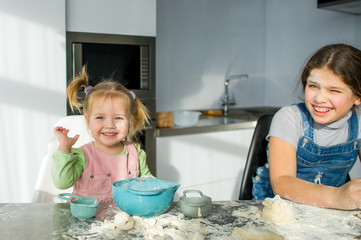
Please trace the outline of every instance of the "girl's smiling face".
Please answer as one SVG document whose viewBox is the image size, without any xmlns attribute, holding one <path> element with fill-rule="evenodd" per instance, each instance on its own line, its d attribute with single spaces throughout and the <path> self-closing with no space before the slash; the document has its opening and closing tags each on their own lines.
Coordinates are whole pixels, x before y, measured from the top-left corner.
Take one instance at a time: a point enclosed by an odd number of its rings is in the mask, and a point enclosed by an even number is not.
<svg viewBox="0 0 361 240">
<path fill-rule="evenodd" d="M 316 122 L 320 124 L 326 124 L 334 122 L 344 117 L 351 108 L 355 105 L 360 105 L 361 102 L 359 98 L 355 96 L 350 88 L 343 82 L 341 77 L 334 74 L 331 70 L 326 67 L 318 68 L 312 70 L 309 77 L 308 77 L 305 89 L 305 104 L 311 115 Z"/>
<path fill-rule="evenodd" d="M 88 123 L 89 128 L 94 139 L 94 144 L 99 148 L 106 153 L 110 155 L 119 154 L 123 149 L 123 145 L 122 140 L 126 138 L 128 131 L 128 120 L 124 106 L 119 98 L 110 98 L 100 97 L 96 99 L 95 98 L 93 104 L 91 114 L 90 116 L 85 116 Z"/>
</svg>

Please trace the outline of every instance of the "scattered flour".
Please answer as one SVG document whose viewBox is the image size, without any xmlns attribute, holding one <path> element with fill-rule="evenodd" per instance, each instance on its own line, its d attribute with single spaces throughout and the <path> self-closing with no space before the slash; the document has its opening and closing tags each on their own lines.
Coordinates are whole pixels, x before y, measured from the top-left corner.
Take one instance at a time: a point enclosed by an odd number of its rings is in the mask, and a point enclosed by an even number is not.
<svg viewBox="0 0 361 240">
<path fill-rule="evenodd" d="M 250 214 L 255 215 L 253 214 L 258 214 L 260 210 L 256 207 L 254 206 L 252 206 L 248 209 L 250 210 L 243 211 L 245 210 L 239 210 L 239 209 L 232 212 L 232 216 L 239 217 L 246 217 L 250 215 Z"/>
<path fill-rule="evenodd" d="M 113 220 L 104 220 L 104 222 L 98 221 L 95 223 L 91 224 L 91 228 L 86 232 L 95 234 L 98 236 L 104 236 L 105 238 L 120 239 L 164 239 L 181 240 L 185 239 L 198 240 L 205 240 L 200 220 L 197 219 L 185 220 L 182 212 L 177 215 L 164 214 L 150 218 L 144 218 L 137 216 L 130 217 L 126 212 L 119 212 L 115 215 Z"/>
<path fill-rule="evenodd" d="M 266 230 L 267 231 L 258 230 L 254 228 L 240 228 L 236 227 L 233 231 L 231 237 L 238 239 L 257 240 L 284 240 L 284 236 L 283 238 L 282 236 Z"/>
<path fill-rule="evenodd" d="M 246 211 L 233 211 L 232 216 L 242 217 L 247 220 L 247 224 L 241 227 L 235 227 L 230 237 L 241 236 L 241 239 L 280 239 L 293 240 L 316 239 L 338 240 L 357 239 L 361 238 L 361 214 L 360 210 L 348 211 L 321 208 L 292 202 L 276 198 L 276 199 L 261 202 L 264 206 L 263 211 L 257 208 L 251 207 Z M 264 219 L 264 209 L 268 207 L 277 206 L 277 204 L 286 204 L 287 212 L 292 212 L 288 218 L 293 221 L 277 222 Z M 285 209 L 280 210 L 281 214 Z"/>
<path fill-rule="evenodd" d="M 64 239 L 124 239 L 145 240 L 152 239 L 175 240 L 187 239 L 194 240 L 212 239 L 213 240 L 260 239 L 280 239 L 291 240 L 318 239 L 337 240 L 361 238 L 361 220 L 358 216 L 361 211 L 341 211 L 321 208 L 299 204 L 283 200 L 273 199 L 269 205 L 270 206 L 287 203 L 288 207 L 292 208 L 294 219 L 291 223 L 285 222 L 277 222 L 266 220 L 263 216 L 267 204 L 263 206 L 258 202 L 250 202 L 245 205 L 243 201 L 225 202 L 213 202 L 211 214 L 204 218 L 188 219 L 179 210 L 178 206 L 168 212 L 152 218 L 143 218 L 136 216 L 130 216 L 116 208 L 104 209 L 105 215 L 103 219 L 92 221 L 90 225 L 79 221 L 75 221 L 73 226 L 69 226 L 67 232 L 63 234 Z M 109 217 L 110 212 L 114 215 Z M 81 226 L 75 224 L 85 224 Z"/>
</svg>

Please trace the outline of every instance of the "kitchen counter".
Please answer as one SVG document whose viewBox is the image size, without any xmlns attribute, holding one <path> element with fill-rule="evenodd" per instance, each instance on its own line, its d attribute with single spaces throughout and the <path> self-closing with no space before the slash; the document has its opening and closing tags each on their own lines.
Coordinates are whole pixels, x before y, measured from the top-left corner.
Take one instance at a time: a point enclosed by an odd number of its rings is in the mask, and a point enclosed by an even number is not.
<svg viewBox="0 0 361 240">
<path fill-rule="evenodd" d="M 256 125 L 258 119 L 261 115 L 269 113 L 274 113 L 280 108 L 274 107 L 264 107 L 260 108 L 230 109 L 228 116 L 201 115 L 199 121 L 195 126 L 187 127 L 181 127 L 159 128 L 156 129 L 156 137 L 174 136 L 192 134 L 212 132 L 222 131 L 226 131 L 244 129 L 254 128 Z"/>
<path fill-rule="evenodd" d="M 148 218 L 132 217 L 135 222 L 134 228 L 127 231 L 121 231 L 117 229 L 111 229 L 103 220 L 111 221 L 119 210 L 115 204 L 100 204 L 96 217 L 82 221 L 75 218 L 70 214 L 70 203 L 0 203 L 0 223 L 1 239 L 36 239 L 40 240 L 45 239 L 163 239 L 167 240 L 178 239 L 241 239 L 246 236 L 250 239 L 287 239 L 291 240 L 312 239 L 361 239 L 361 211 L 344 211 L 318 208 L 300 204 L 292 203 L 295 211 L 295 220 L 289 223 L 274 223 L 264 220 L 261 215 L 263 206 L 261 201 L 223 201 L 221 202 L 212 202 L 211 212 L 207 217 L 194 219 L 186 218 L 179 210 L 179 203 L 175 201 L 165 213 L 155 217 Z"/>
<path fill-rule="evenodd" d="M 156 133 L 156 137 L 174 136 L 183 135 L 203 133 L 223 131 L 228 131 L 232 130 L 241 129 L 254 128 L 257 122 L 257 118 L 247 120 L 229 117 L 223 117 L 213 116 L 201 115 L 199 121 L 195 126 L 187 127 L 181 127 L 161 128 L 157 128 Z"/>
</svg>

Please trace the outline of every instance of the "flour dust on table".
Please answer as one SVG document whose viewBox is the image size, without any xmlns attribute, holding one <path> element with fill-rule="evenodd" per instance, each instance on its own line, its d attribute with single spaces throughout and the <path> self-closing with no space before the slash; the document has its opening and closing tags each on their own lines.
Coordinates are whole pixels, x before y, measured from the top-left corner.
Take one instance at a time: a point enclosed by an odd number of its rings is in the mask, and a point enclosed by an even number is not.
<svg viewBox="0 0 361 240">
<path fill-rule="evenodd" d="M 276 239 L 299 240 L 309 239 L 318 240 L 325 239 L 330 240 L 357 239 L 361 239 L 361 225 L 360 210 L 348 211 L 320 208 L 307 205 L 299 204 L 286 200 L 281 199 L 278 195 L 273 198 L 269 198 L 261 202 L 264 206 L 262 210 L 252 206 L 247 212 L 238 210 L 234 211 L 232 215 L 247 218 L 249 221 L 241 228 L 235 228 L 233 235 L 241 236 L 241 239 Z M 360 230 L 355 232 L 355 228 Z"/>
<path fill-rule="evenodd" d="M 63 233 L 63 239 L 134 239 L 138 240 L 153 239 L 176 240 L 191 239 L 195 240 L 212 239 L 218 240 L 251 239 L 299 240 L 310 239 L 316 240 L 321 239 L 333 240 L 346 239 L 356 239 L 361 237 L 361 219 L 357 216 L 361 211 L 343 211 L 320 208 L 295 203 L 277 198 L 263 201 L 263 207 L 260 201 L 246 201 L 213 202 L 211 214 L 203 218 L 187 218 L 180 212 L 178 204 L 159 216 L 148 218 L 144 218 L 136 216 L 130 216 L 123 212 L 119 211 L 115 205 L 111 205 L 101 211 L 101 215 L 88 226 L 82 225 L 80 221 L 75 220 L 68 227 L 67 232 Z M 268 208 L 277 207 L 270 212 L 293 212 L 294 218 L 285 217 L 292 221 L 275 222 L 273 218 L 264 218 L 264 210 Z M 112 213 L 111 217 L 107 213 Z"/>
</svg>

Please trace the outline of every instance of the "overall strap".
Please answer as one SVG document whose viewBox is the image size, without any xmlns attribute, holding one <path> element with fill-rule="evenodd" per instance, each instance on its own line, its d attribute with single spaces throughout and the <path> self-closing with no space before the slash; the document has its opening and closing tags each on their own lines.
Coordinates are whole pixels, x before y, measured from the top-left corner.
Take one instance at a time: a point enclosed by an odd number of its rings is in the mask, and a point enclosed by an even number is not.
<svg viewBox="0 0 361 240">
<path fill-rule="evenodd" d="M 358 137 L 359 130 L 359 126 L 357 114 L 355 110 L 352 111 L 352 115 L 348 120 L 348 141 L 357 139 Z"/>
<path fill-rule="evenodd" d="M 295 105 L 299 108 L 302 118 L 302 123 L 304 134 L 304 136 L 308 137 L 312 139 L 314 138 L 313 133 L 313 119 L 310 114 L 305 104 L 306 103 L 299 103 Z"/>
</svg>

